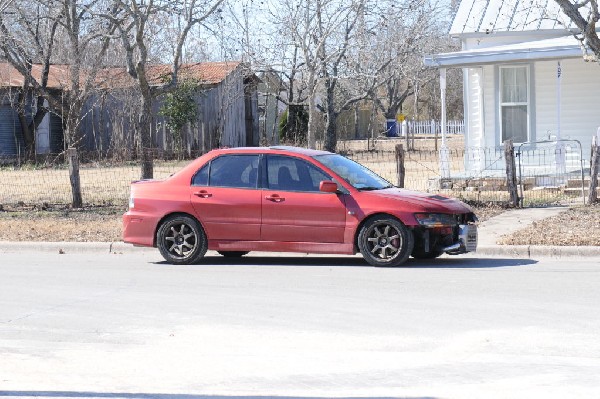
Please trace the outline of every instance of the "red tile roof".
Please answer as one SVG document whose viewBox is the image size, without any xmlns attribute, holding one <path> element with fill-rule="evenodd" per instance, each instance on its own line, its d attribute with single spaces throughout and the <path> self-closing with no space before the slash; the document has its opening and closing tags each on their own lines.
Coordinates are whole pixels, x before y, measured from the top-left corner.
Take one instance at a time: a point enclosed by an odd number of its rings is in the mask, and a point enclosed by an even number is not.
<svg viewBox="0 0 600 399">
<path fill-rule="evenodd" d="M 203 84 L 211 85 L 219 83 L 240 65 L 240 61 L 229 61 L 225 62 L 209 62 L 189 64 L 183 64 L 180 68 L 179 79 L 192 78 Z M 128 87 L 133 86 L 133 80 L 127 73 L 124 67 L 112 67 L 98 70 L 97 77 L 98 84 L 104 87 Z M 69 84 L 69 65 L 51 65 L 49 74 L 48 87 L 55 89 L 67 88 Z M 23 83 L 23 76 L 7 62 L 2 62 L 0 66 L 0 87 L 21 87 Z M 162 83 L 163 78 L 168 76 L 170 69 L 170 65 L 149 65 L 147 69 L 148 79 L 151 85 L 158 85 Z M 33 75 L 39 83 L 42 67 L 39 63 L 32 66 Z"/>
<path fill-rule="evenodd" d="M 24 81 L 23 76 L 10 64 L 6 62 L 2 62 L 0 65 L 0 87 L 21 87 Z M 48 80 L 48 87 L 54 89 L 63 88 L 68 86 L 69 69 L 67 65 L 51 65 Z M 38 82 L 41 80 L 42 65 L 38 64 L 34 64 L 32 67 L 32 74 Z"/>
</svg>

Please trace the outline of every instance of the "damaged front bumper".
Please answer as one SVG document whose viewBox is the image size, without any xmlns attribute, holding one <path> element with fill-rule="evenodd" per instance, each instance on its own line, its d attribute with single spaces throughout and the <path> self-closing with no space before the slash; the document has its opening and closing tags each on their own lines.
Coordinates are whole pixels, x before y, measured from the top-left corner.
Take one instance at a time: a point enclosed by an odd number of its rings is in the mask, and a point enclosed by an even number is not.
<svg viewBox="0 0 600 399">
<path fill-rule="evenodd" d="M 465 253 L 470 252 L 475 252 L 477 248 L 478 238 L 477 224 L 464 224 L 458 226 L 458 240 L 453 244 L 442 249 L 446 253 L 450 255 L 456 255 Z"/>
</svg>

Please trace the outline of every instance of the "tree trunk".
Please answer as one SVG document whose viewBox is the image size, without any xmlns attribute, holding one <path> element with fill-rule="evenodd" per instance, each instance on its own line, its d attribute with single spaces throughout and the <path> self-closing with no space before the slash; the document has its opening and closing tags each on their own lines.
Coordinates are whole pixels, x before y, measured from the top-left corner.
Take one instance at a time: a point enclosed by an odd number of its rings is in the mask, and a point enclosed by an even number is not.
<svg viewBox="0 0 600 399">
<path fill-rule="evenodd" d="M 68 147 L 67 152 L 70 180 L 72 195 L 72 208 L 80 208 L 83 206 L 82 199 L 79 168 L 79 156 L 77 147 L 81 145 L 81 138 L 79 132 L 79 115 L 81 114 L 82 104 L 81 99 L 67 96 L 66 101 L 69 105 L 62 116 L 65 121 L 65 132 L 64 136 L 66 145 Z"/>
<path fill-rule="evenodd" d="M 333 82 L 327 79 L 326 83 L 327 91 L 327 116 L 326 131 L 324 147 L 325 151 L 335 152 L 337 143 L 337 132 L 336 130 L 337 114 L 335 110 L 334 95 L 334 90 L 335 86 Z"/>
<path fill-rule="evenodd" d="M 326 133 L 324 145 L 324 151 L 336 152 L 337 141 L 336 126 L 337 114 L 335 113 L 328 113 L 327 121 L 326 126 Z"/>
<path fill-rule="evenodd" d="M 34 158 L 35 152 L 35 137 L 31 128 L 27 120 L 26 114 L 27 98 L 25 93 L 26 87 L 18 93 L 18 108 L 17 113 L 19 121 L 25 144 L 26 152 L 26 157 L 30 160 Z"/>
<path fill-rule="evenodd" d="M 297 106 L 290 104 L 288 107 L 288 113 L 287 122 L 285 128 L 285 138 L 288 140 L 293 139 L 296 145 L 300 143 L 301 139 L 298 134 L 298 129 Z"/>
<path fill-rule="evenodd" d="M 316 104 L 316 89 L 317 91 L 316 85 L 315 72 L 311 71 L 309 75 L 308 84 L 309 93 L 308 100 L 308 120 L 307 143 L 308 147 L 312 149 L 316 149 L 316 124 L 319 113 Z"/>
</svg>

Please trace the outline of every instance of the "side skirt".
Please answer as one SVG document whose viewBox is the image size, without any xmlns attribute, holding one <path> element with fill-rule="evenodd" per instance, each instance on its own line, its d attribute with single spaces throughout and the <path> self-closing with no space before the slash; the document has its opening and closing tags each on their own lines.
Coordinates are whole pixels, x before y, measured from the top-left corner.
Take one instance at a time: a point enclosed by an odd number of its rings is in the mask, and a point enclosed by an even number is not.
<svg viewBox="0 0 600 399">
<path fill-rule="evenodd" d="M 257 251 L 280 252 L 314 253 L 321 254 L 338 254 L 351 255 L 355 254 L 354 245 L 341 243 L 323 243 L 301 242 L 288 242 L 266 241 L 240 241 L 218 240 L 208 240 L 208 249 L 220 251 Z"/>
</svg>

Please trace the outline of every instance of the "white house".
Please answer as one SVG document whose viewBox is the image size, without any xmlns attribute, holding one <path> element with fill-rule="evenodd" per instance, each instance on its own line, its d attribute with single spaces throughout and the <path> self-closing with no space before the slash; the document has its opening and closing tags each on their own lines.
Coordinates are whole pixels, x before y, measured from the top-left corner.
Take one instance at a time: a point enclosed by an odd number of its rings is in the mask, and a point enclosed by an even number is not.
<svg viewBox="0 0 600 399">
<path fill-rule="evenodd" d="M 451 36 L 461 40 L 462 51 L 432 55 L 425 58 L 426 65 L 438 67 L 443 77 L 446 68 L 462 68 L 464 85 L 465 143 L 466 148 L 499 148 L 504 140 L 512 138 L 516 146 L 525 143 L 522 148 L 540 148 L 548 143 L 539 143 L 549 139 L 578 140 L 582 144 L 584 158 L 589 159 L 591 141 L 600 126 L 600 65 L 583 60 L 581 46 L 569 29 L 573 26 L 554 1 L 550 0 L 537 7 L 531 0 L 462 0 L 450 31 Z M 479 171 L 492 168 L 491 164 L 495 160 L 475 156 L 466 161 L 468 170 Z M 559 142 L 579 154 L 578 145 L 574 141 Z"/>
</svg>

